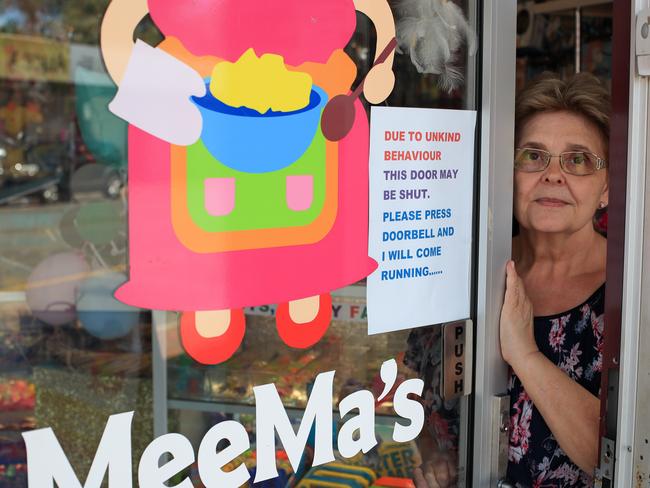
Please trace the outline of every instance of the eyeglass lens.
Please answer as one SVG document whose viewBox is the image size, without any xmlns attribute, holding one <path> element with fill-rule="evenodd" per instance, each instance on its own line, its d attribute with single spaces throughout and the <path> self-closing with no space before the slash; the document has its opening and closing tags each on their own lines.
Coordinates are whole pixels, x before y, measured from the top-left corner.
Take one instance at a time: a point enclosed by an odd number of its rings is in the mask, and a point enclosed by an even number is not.
<svg viewBox="0 0 650 488">
<path fill-rule="evenodd" d="M 597 170 L 598 164 L 598 158 L 594 155 L 590 153 L 581 151 L 569 151 L 560 154 L 560 162 L 561 166 L 565 172 L 576 175 L 585 175 L 592 174 Z M 524 148 L 517 150 L 515 157 L 515 169 L 526 172 L 534 172 L 543 171 L 548 165 L 552 156 L 549 152 L 539 149 Z"/>
</svg>

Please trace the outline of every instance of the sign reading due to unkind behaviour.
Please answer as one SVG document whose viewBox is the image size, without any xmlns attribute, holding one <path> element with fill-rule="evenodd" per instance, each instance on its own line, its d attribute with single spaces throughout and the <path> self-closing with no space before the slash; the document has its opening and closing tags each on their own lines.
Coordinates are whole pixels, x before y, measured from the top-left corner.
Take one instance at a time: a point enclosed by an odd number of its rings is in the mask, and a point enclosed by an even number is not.
<svg viewBox="0 0 650 488">
<path fill-rule="evenodd" d="M 379 333 L 463 319 L 469 317 L 474 148 L 476 113 L 471 111 L 411 108 L 373 107 L 371 112 L 369 253 L 379 264 L 378 268 L 368 279 L 368 324 L 370 333 Z"/>
</svg>

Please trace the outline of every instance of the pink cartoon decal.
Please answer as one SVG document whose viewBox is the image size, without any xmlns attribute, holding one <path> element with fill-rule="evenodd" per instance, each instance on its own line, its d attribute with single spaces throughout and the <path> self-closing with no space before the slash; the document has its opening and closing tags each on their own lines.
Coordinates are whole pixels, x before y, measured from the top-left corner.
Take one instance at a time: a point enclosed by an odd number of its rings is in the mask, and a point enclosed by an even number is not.
<svg viewBox="0 0 650 488">
<path fill-rule="evenodd" d="M 102 22 L 101 41 L 106 68 L 120 89 L 108 108 L 130 124 L 128 134 L 130 279 L 115 295 L 123 303 L 151 309 L 180 311 L 180 336 L 187 354 L 203 364 L 216 364 L 227 360 L 238 350 L 245 333 L 244 307 L 277 303 L 277 333 L 290 347 L 307 348 L 321 340 L 331 321 L 330 291 L 353 283 L 369 275 L 378 266 L 367 254 L 368 192 L 368 119 L 358 97 L 362 88 L 365 99 L 376 104 L 386 99 L 393 89 L 394 18 L 386 0 L 200 0 L 112 0 Z M 343 51 L 356 28 L 356 9 L 364 13 L 376 24 L 378 49 L 375 62 L 358 91 L 349 93 L 357 72 L 354 63 Z M 135 27 L 148 14 L 166 38 L 156 47 L 132 39 Z"/>
</svg>

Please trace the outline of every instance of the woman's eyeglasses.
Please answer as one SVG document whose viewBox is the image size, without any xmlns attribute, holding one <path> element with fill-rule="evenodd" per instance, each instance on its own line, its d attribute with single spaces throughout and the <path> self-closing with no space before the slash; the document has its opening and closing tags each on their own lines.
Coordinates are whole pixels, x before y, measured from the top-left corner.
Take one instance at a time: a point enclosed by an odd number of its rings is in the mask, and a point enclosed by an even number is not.
<svg viewBox="0 0 650 488">
<path fill-rule="evenodd" d="M 596 155 L 596 154 L 584 151 L 569 151 L 563 152 L 558 155 L 554 155 L 545 150 L 533 148 L 515 148 L 515 155 L 514 166 L 516 170 L 524 172 L 540 172 L 545 170 L 549 165 L 552 157 L 560 157 L 560 166 L 563 171 L 569 174 L 580 176 L 590 175 L 607 166 L 606 160 Z"/>
</svg>

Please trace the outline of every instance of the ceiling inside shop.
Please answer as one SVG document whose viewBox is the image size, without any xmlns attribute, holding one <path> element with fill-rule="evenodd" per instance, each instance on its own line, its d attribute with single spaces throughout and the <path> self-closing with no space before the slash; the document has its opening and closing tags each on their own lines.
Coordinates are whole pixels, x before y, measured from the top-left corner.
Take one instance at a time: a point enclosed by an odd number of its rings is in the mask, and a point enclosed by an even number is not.
<svg viewBox="0 0 650 488">
<path fill-rule="evenodd" d="M 575 15 L 576 9 L 580 9 L 581 14 L 594 17 L 605 16 L 611 16 L 613 7 L 613 0 L 518 0 L 520 7 L 524 6 L 535 13 L 544 14 L 567 15 Z"/>
</svg>

